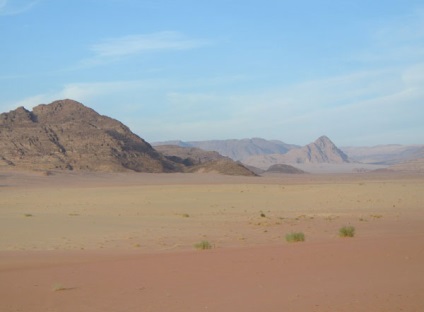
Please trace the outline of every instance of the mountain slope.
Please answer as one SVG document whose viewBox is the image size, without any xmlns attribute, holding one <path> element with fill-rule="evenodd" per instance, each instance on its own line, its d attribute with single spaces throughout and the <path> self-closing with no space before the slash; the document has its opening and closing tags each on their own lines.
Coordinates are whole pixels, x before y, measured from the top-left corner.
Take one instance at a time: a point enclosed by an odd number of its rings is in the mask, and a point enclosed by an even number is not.
<svg viewBox="0 0 424 312">
<path fill-rule="evenodd" d="M 61 169 L 107 171 L 120 171 L 131 170 L 143 172 L 171 172 L 179 170 L 178 165 L 168 160 L 159 153 L 148 143 L 133 133 L 124 125 L 118 121 L 100 114 L 78 102 L 71 100 L 59 100 L 47 105 L 43 104 L 35 107 L 31 112 L 22 107 L 7 113 L 0 114 L 0 162 L 4 165 L 32 169 Z"/>
<path fill-rule="evenodd" d="M 205 151 L 201 149 L 192 147 L 184 147 L 173 145 L 163 145 L 159 146 L 156 146 L 156 150 L 163 154 L 167 158 L 175 162 L 182 164 L 187 167 L 186 172 L 208 172 L 219 173 L 227 175 L 232 175 L 255 176 L 255 173 L 241 164 L 227 157 L 221 155 L 217 152 L 213 151 Z"/>
</svg>

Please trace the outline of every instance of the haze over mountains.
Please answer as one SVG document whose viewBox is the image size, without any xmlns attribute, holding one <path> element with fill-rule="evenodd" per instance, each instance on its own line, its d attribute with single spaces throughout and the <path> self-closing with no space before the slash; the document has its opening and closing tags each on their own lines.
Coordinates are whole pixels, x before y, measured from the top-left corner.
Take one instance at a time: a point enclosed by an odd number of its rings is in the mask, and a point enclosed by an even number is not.
<svg viewBox="0 0 424 312">
<path fill-rule="evenodd" d="M 196 147 L 208 151 L 215 151 L 221 154 L 221 155 L 229 157 L 237 161 L 241 161 L 253 155 L 276 154 L 283 154 L 294 148 L 298 148 L 298 145 L 288 144 L 278 140 L 267 140 L 260 138 L 252 138 L 250 139 L 243 139 L 239 140 L 235 139 L 223 140 L 193 141 L 184 142 L 182 141 L 172 141 L 156 142 L 152 143 L 153 146 L 168 145 L 176 145 L 182 147 Z"/>
<path fill-rule="evenodd" d="M 257 155 L 246 158 L 243 162 L 248 165 L 258 167 L 264 169 L 277 164 L 341 164 L 350 162 L 347 155 L 342 152 L 327 136 L 322 136 L 315 141 L 303 147 L 298 148 L 294 148 L 284 154 L 279 154 Z"/>
<path fill-rule="evenodd" d="M 258 138 L 235 140 L 237 139 L 223 140 L 199 141 L 177 141 L 155 142 L 151 144 L 156 147 L 165 144 L 170 144 L 185 147 L 199 147 L 206 150 L 216 151 L 235 160 L 243 162 L 244 164 L 254 166 L 265 170 L 270 166 L 281 163 L 288 163 L 293 165 L 306 164 L 352 164 L 357 163 L 388 166 L 415 159 L 424 158 L 424 145 L 382 145 L 370 147 L 342 147 L 338 148 L 328 137 L 322 136 L 315 141 L 303 147 L 295 144 L 288 144 L 278 140 L 269 140 Z"/>
</svg>

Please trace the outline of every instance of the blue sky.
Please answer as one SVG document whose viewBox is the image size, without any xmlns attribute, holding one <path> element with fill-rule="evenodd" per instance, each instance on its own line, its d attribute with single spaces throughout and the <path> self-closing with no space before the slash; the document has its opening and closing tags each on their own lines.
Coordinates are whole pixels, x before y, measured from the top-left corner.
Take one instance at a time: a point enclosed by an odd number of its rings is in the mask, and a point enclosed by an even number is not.
<svg viewBox="0 0 424 312">
<path fill-rule="evenodd" d="M 0 112 L 6 112 L 21 106 L 31 109 L 35 105 L 65 98 L 77 100 L 103 114 L 120 120 L 148 142 L 179 139 L 184 140 L 237 139 L 255 137 L 281 140 L 288 143 L 307 144 L 325 133 L 339 146 L 368 146 L 380 144 L 424 144 L 424 2 L 420 1 L 398 0 L 341 0 L 335 1 L 217 0 L 0 0 Z"/>
</svg>

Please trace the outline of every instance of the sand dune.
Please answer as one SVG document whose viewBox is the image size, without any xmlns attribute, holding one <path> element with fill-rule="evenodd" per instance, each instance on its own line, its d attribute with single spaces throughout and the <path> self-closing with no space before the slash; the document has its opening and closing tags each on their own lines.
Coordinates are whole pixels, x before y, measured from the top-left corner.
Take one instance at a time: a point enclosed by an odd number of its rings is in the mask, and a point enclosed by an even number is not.
<svg viewBox="0 0 424 312">
<path fill-rule="evenodd" d="M 206 174 L 59 174 L 50 175 L 2 172 L 0 176 L 0 277 L 0 311 L 305 311 L 420 311 L 424 306 L 424 272 L 422 265 L 424 258 L 424 215 L 422 208 L 424 201 L 424 176 L 399 173 L 249 177 L 230 177 Z M 307 237 L 304 243 L 286 243 L 284 234 L 300 230 Z M 339 238 L 338 229 L 344 225 L 353 225 L 356 229 L 355 238 Z M 197 251 L 192 245 L 205 239 L 215 247 L 211 250 Z"/>
</svg>

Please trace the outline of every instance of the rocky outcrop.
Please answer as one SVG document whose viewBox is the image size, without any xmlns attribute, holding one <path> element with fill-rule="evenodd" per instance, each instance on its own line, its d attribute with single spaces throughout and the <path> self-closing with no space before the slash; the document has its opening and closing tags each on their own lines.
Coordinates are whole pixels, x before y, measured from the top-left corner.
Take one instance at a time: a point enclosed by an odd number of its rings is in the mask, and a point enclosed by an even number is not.
<svg viewBox="0 0 424 312">
<path fill-rule="evenodd" d="M 118 121 L 100 114 L 78 102 L 71 100 L 59 100 L 47 105 L 43 104 L 35 107 L 31 112 L 22 107 L 7 113 L 0 114 L 0 165 L 39 170 L 59 169 L 103 171 L 124 171 L 129 170 L 141 172 L 171 172 L 180 170 L 179 165 L 165 158 L 148 143 L 130 131 L 130 129 Z"/>
</svg>

